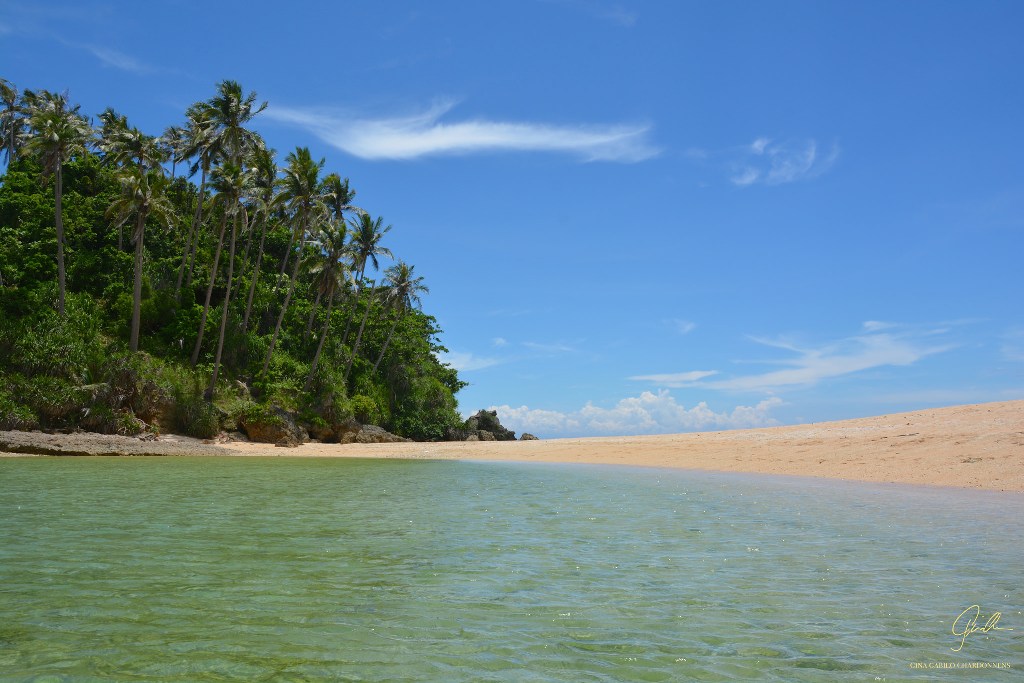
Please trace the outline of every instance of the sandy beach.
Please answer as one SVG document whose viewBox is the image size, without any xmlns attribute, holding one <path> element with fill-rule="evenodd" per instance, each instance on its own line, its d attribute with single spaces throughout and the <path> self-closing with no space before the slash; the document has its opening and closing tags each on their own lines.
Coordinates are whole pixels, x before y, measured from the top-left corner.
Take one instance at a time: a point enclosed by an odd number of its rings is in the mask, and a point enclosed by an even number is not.
<svg viewBox="0 0 1024 683">
<path fill-rule="evenodd" d="M 0 450 L 31 451 L 32 444 L 49 444 L 51 454 L 115 453 L 120 454 L 279 456 L 482 460 L 626 465 L 820 477 L 861 481 L 942 486 L 1024 493 L 1024 400 L 943 408 L 833 422 L 757 429 L 650 436 L 573 438 L 532 441 L 357 444 L 307 443 L 293 449 L 253 442 L 206 443 L 180 436 L 166 436 L 150 442 L 124 437 L 105 437 L 98 435 L 55 435 L 13 432 L 0 433 Z"/>
</svg>

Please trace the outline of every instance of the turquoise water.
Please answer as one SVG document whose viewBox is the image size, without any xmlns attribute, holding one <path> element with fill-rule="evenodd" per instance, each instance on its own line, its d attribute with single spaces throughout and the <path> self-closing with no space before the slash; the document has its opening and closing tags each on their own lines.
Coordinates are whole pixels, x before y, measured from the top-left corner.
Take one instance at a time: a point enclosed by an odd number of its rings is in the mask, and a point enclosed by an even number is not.
<svg viewBox="0 0 1024 683">
<path fill-rule="evenodd" d="M 22 458 L 0 460 L 0 681 L 725 681 L 1022 680 L 1024 665 L 1024 496 L 630 468 L 404 461 L 214 458 Z M 1000 630 L 971 634 L 958 654 L 951 624 L 964 609 L 976 603 L 983 617 L 1001 611 Z M 940 671 L 912 668 L 918 663 L 1009 663 L 1010 670 Z"/>
</svg>

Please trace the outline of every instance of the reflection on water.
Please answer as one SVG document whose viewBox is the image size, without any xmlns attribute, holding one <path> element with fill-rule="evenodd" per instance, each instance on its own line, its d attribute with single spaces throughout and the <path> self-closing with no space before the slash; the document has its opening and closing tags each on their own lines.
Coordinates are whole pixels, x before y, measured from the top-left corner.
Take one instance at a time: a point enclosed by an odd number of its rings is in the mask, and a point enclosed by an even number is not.
<svg viewBox="0 0 1024 683">
<path fill-rule="evenodd" d="M 716 681 L 739 680 L 812 681 L 930 680 L 937 672 L 911 667 L 918 662 L 1007 662 L 1014 669 L 969 674 L 1007 680 L 1024 669 L 1024 546 L 1024 496 L 630 468 L 435 462 L 224 458 L 44 459 L 0 459 L 0 679 L 19 681 Z M 960 653 L 950 627 L 962 610 L 975 603 L 984 615 L 1002 611 L 1001 630 L 972 633 Z"/>
</svg>

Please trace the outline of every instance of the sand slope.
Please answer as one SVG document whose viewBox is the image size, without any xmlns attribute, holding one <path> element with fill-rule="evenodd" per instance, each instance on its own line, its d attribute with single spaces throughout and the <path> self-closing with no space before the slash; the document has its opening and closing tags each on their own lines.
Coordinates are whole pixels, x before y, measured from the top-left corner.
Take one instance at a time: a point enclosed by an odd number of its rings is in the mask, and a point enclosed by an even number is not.
<svg viewBox="0 0 1024 683">
<path fill-rule="evenodd" d="M 228 443 L 221 446 L 239 455 L 276 455 L 499 460 L 633 465 L 811 476 L 865 481 L 933 485 L 1024 492 L 1024 400 L 936 409 L 835 422 L 759 429 L 652 436 L 579 438 L 516 442 L 422 443 L 384 444 L 308 444 L 290 449 L 250 443 Z"/>
<path fill-rule="evenodd" d="M 1024 493 L 1024 400 L 936 409 L 835 422 L 761 429 L 654 436 L 580 438 L 517 442 L 488 442 L 357 444 L 348 445 L 308 443 L 296 448 L 280 448 L 267 444 L 236 442 L 213 444 L 179 436 L 165 436 L 156 441 L 88 434 L 55 435 L 25 432 L 0 432 L 0 451 L 65 455 L 105 454 L 122 455 L 236 455 L 492 460 L 632 465 L 808 476 L 877 482 L 948 486 Z"/>
</svg>

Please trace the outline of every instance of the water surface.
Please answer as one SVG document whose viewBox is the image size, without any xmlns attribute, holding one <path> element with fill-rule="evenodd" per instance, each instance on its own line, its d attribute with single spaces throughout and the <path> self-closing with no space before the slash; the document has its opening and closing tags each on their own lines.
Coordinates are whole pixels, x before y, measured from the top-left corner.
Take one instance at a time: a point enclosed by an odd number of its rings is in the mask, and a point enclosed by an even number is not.
<svg viewBox="0 0 1024 683">
<path fill-rule="evenodd" d="M 0 460 L 0 681 L 831 681 L 963 679 L 1011 680 L 1024 670 L 1024 496 L 635 468 L 378 460 L 235 458 L 22 458 Z M 960 653 L 950 627 L 962 610 L 976 603 L 984 619 L 999 610 L 1003 629 L 969 635 Z M 939 672 L 911 667 L 916 663 L 1008 663 L 1014 668 Z"/>
</svg>

